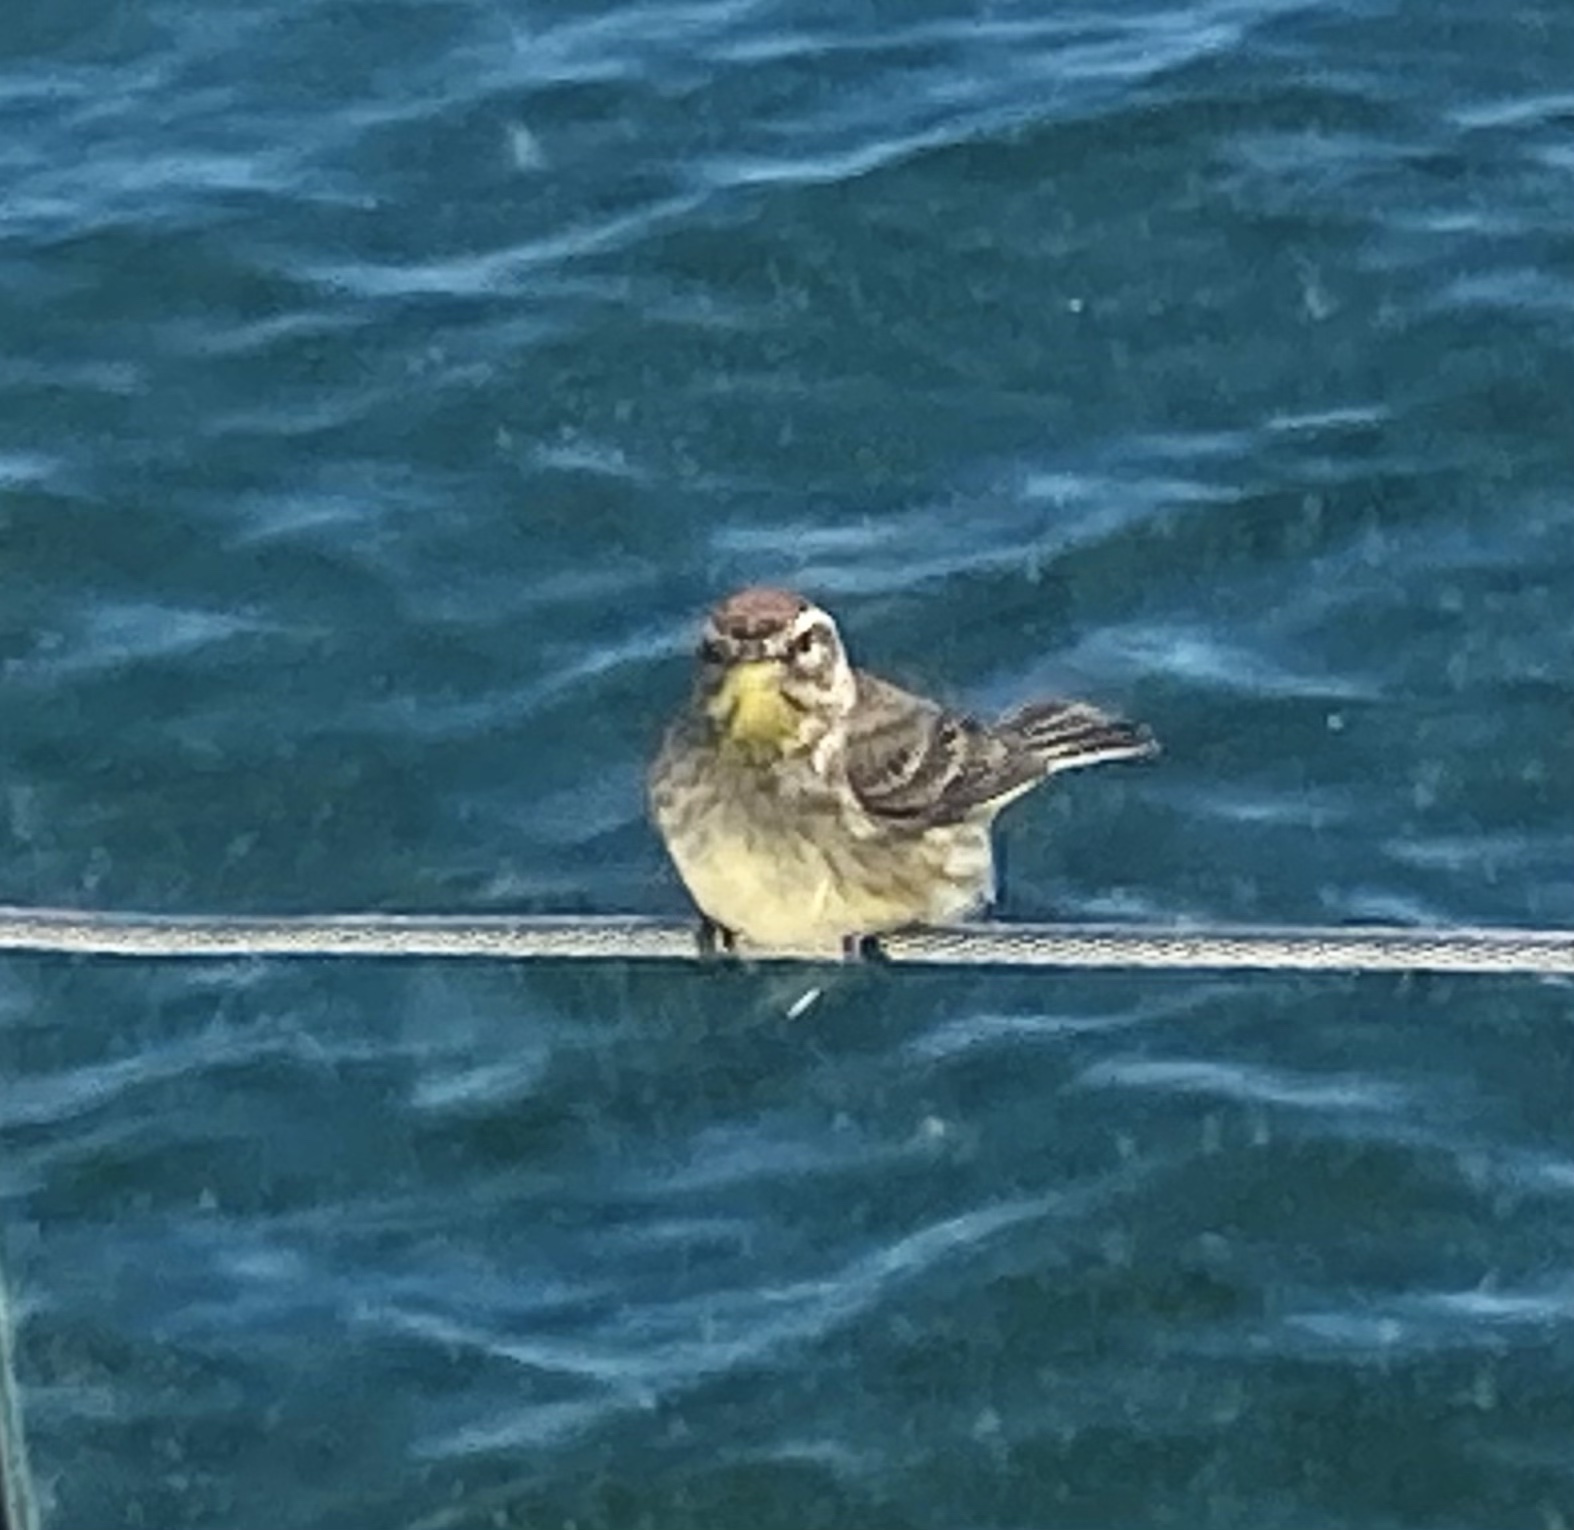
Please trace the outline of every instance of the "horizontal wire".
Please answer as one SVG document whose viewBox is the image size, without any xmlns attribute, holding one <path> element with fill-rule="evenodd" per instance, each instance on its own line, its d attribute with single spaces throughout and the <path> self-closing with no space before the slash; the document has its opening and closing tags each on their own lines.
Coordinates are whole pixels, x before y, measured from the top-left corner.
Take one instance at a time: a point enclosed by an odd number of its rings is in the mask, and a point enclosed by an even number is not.
<svg viewBox="0 0 1574 1530">
<path fill-rule="evenodd" d="M 1368 971 L 1574 975 L 1574 931 L 1492 928 L 1434 928 L 1371 926 L 1214 928 L 1185 926 L 983 923 L 910 930 L 882 937 L 879 946 L 889 962 L 920 965 L 1155 970 Z M 172 915 L 0 907 L 0 950 L 155 958 L 292 957 L 693 960 L 698 954 L 695 923 L 647 917 L 356 914 L 288 916 Z"/>
</svg>

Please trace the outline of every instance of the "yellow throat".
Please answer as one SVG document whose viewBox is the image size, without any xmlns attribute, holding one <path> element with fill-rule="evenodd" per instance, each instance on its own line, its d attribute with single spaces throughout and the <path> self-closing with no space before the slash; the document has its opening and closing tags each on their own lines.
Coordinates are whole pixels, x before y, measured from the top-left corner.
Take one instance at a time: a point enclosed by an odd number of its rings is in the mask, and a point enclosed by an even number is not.
<svg viewBox="0 0 1574 1530">
<path fill-rule="evenodd" d="M 800 720 L 797 710 L 782 696 L 779 664 L 774 660 L 740 662 L 729 669 L 708 706 L 709 715 L 717 722 L 726 741 L 754 753 L 784 753 L 796 737 Z"/>
</svg>

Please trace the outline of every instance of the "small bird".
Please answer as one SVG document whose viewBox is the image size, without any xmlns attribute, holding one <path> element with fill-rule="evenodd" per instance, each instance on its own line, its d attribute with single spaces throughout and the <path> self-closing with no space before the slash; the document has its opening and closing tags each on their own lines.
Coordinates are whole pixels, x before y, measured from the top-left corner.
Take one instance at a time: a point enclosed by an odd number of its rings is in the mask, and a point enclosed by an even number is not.
<svg viewBox="0 0 1574 1530">
<path fill-rule="evenodd" d="M 857 955 L 868 940 L 909 925 L 953 923 L 993 901 L 995 887 L 991 824 L 1003 807 L 1053 773 L 1100 762 L 1151 755 L 1157 748 L 1149 732 L 1078 701 L 1035 701 L 987 725 L 851 667 L 832 616 L 795 592 L 755 586 L 730 595 L 711 611 L 700 643 L 693 695 L 667 731 L 647 781 L 652 815 L 680 876 L 703 916 L 702 945 L 809 956 Z"/>
</svg>

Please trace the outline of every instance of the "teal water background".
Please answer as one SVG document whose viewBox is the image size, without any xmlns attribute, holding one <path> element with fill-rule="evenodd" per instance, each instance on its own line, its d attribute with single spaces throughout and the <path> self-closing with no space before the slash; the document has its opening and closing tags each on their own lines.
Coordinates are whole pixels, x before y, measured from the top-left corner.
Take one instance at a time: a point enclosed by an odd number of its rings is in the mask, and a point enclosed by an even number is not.
<svg viewBox="0 0 1574 1530">
<path fill-rule="evenodd" d="M 684 909 L 640 809 L 641 766 L 682 686 L 696 611 L 734 583 L 786 579 L 832 604 L 861 660 L 982 710 L 1039 692 L 1085 694 L 1150 722 L 1167 750 L 1153 766 L 1086 772 L 1007 816 L 1009 917 L 1573 924 L 1574 7 L 1445 1 L 473 3 L 468 0 L 19 0 L 0 22 L 0 901 L 183 911 Z M 1574 1049 L 1569 986 L 1525 981 L 538 968 L 426 963 L 144 963 L 9 957 L 0 962 L 0 1257 L 12 1295 L 31 1456 L 46 1528 L 552 1530 L 1567 1530 L 1574 1522 Z"/>
</svg>

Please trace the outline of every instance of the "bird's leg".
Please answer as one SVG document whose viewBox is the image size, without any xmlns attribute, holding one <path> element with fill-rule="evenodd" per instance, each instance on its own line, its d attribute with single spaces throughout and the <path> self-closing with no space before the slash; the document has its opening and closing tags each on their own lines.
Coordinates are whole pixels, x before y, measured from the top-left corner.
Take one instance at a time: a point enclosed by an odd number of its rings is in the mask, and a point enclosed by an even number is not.
<svg viewBox="0 0 1574 1530">
<path fill-rule="evenodd" d="M 842 942 L 842 958 L 845 963 L 851 964 L 872 961 L 884 961 L 889 960 L 877 936 L 866 934 L 844 936 Z"/>
<path fill-rule="evenodd" d="M 981 920 L 990 920 L 994 918 L 1000 906 L 1007 873 L 1008 840 L 1000 838 L 993 848 L 993 867 L 988 887 L 975 916 Z"/>
<path fill-rule="evenodd" d="M 733 955 L 736 950 L 736 937 L 733 931 L 702 915 L 696 933 L 697 952 L 701 959 L 713 958 L 719 955 Z"/>
</svg>

